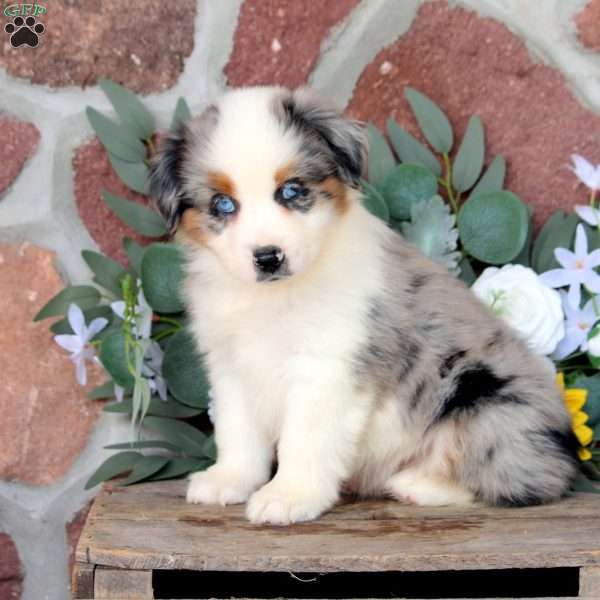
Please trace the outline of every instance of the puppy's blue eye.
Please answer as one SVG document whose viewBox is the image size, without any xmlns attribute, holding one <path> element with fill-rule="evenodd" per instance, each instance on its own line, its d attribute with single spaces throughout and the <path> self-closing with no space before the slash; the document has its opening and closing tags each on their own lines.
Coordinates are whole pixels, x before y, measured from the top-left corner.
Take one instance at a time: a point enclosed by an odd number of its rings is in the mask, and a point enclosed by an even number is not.
<svg viewBox="0 0 600 600">
<path fill-rule="evenodd" d="M 302 187 L 297 183 L 288 182 L 283 185 L 281 189 L 281 193 L 282 197 L 285 201 L 291 201 L 295 199 L 300 195 Z"/>
<path fill-rule="evenodd" d="M 230 197 L 222 194 L 218 194 L 213 197 L 212 205 L 213 211 L 219 215 L 230 215 L 234 213 L 237 209 L 235 201 Z"/>
</svg>

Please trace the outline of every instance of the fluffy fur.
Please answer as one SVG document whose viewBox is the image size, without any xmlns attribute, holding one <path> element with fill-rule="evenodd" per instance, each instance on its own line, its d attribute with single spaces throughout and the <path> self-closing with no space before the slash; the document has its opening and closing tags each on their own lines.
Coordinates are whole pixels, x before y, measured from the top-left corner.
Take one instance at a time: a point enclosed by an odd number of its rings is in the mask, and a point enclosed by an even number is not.
<svg viewBox="0 0 600 600">
<path fill-rule="evenodd" d="M 229 92 L 165 143 L 153 166 L 152 190 L 160 209 L 189 251 L 185 292 L 193 331 L 206 361 L 215 398 L 217 464 L 190 477 L 188 502 L 247 503 L 247 515 L 252 522 L 282 524 L 316 518 L 332 506 L 344 490 L 363 495 L 388 495 L 425 506 L 480 501 L 498 505 L 518 506 L 553 501 L 566 492 L 576 472 L 576 443 L 548 361 L 535 355 L 460 282 L 363 209 L 358 186 L 366 150 L 362 128 L 302 90 L 293 93 L 281 88 L 249 88 Z M 256 249 L 277 248 L 277 264 L 266 273 L 257 267 Z M 232 198 L 235 214 L 216 213 L 216 198 Z M 291 200 L 284 199 L 286 181 L 302 191 Z"/>
</svg>

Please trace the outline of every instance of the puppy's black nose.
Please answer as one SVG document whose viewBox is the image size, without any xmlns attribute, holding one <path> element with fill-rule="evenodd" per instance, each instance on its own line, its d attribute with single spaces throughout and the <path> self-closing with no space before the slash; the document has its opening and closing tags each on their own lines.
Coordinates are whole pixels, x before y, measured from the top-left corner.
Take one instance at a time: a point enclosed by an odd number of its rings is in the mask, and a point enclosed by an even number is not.
<svg viewBox="0 0 600 600">
<path fill-rule="evenodd" d="M 254 249 L 254 264 L 258 271 L 265 273 L 273 274 L 278 271 L 284 261 L 284 254 L 281 248 L 274 246 L 265 246 Z"/>
</svg>

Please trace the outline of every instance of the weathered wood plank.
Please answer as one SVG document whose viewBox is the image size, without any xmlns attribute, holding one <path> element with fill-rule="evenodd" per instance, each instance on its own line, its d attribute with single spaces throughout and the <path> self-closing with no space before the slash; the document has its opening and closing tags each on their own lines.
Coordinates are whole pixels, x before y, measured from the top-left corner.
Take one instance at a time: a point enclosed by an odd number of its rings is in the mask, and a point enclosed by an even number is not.
<svg viewBox="0 0 600 600">
<path fill-rule="evenodd" d="M 154 598 L 152 585 L 152 571 L 117 570 L 99 567 L 95 570 L 94 585 L 94 600 L 151 600 Z"/>
<path fill-rule="evenodd" d="M 508 568 L 575 567 L 600 565 L 600 497 L 592 495 L 577 495 L 554 505 L 521 509 L 498 509 L 483 507 L 427 509 L 405 506 L 391 500 L 343 504 L 317 521 L 283 528 L 251 525 L 244 517 L 244 508 L 189 505 L 184 500 L 185 482 L 178 481 L 123 488 L 112 486 L 98 497 L 91 511 L 77 550 L 77 561 L 128 569 L 171 569 L 257 571 L 373 571 L 392 570 L 419 571 Z"/>
<path fill-rule="evenodd" d="M 580 580 L 579 597 L 582 598 L 596 599 L 600 598 L 600 567 L 585 567 L 580 569 Z"/>
<path fill-rule="evenodd" d="M 94 566 L 89 564 L 75 563 L 72 573 L 71 586 L 72 598 L 76 600 L 90 599 L 94 599 Z"/>
</svg>

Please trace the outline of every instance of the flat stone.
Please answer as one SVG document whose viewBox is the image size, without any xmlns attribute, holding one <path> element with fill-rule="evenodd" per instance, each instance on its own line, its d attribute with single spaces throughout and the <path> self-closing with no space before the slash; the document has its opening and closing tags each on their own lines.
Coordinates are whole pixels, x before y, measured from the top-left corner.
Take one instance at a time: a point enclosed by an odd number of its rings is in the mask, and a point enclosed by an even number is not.
<svg viewBox="0 0 600 600">
<path fill-rule="evenodd" d="M 0 137 L 3 141 L 0 145 L 0 163 L 2 167 L 0 171 L 0 196 L 13 183 L 20 173 L 25 163 L 34 153 L 39 145 L 40 134 L 36 127 L 30 123 L 19 121 L 5 115 L 0 115 Z"/>
<path fill-rule="evenodd" d="M 17 600 L 21 598 L 22 586 L 22 570 L 21 563 L 16 546 L 10 536 L 4 533 L 0 533 L 0 599 L 5 600 Z"/>
<path fill-rule="evenodd" d="M 78 147 L 74 155 L 73 161 L 75 197 L 81 219 L 103 253 L 125 264 L 126 256 L 122 246 L 122 237 L 127 236 L 145 244 L 152 241 L 140 235 L 124 223 L 110 210 L 101 197 L 102 189 L 116 195 L 146 205 L 150 203 L 148 198 L 132 191 L 123 183 L 113 169 L 102 144 L 95 139 Z"/>
<path fill-rule="evenodd" d="M 88 514 L 91 507 L 91 502 L 90 502 L 74 515 L 73 519 L 66 525 L 66 532 L 69 555 L 69 572 L 71 572 L 73 568 L 75 560 L 75 551 Z"/>
<path fill-rule="evenodd" d="M 71 0 L 54 0 L 45 4 L 48 13 L 37 18 L 46 26 L 37 48 L 22 46 L 12 49 L 7 35 L 2 32 L 3 38 L 0 48 L 0 64 L 12 76 L 27 79 L 34 83 L 47 84 L 53 87 L 93 85 L 99 78 L 108 78 L 123 84 L 134 91 L 145 93 L 162 91 L 173 86 L 182 72 L 185 59 L 192 53 L 196 7 L 196 0 L 179 0 L 175 2 L 164 2 L 160 0 L 130 0 L 124 3 L 117 0 L 89 0 L 84 2 Z"/>
<path fill-rule="evenodd" d="M 74 368 L 66 352 L 54 343 L 48 321 L 33 323 L 33 317 L 47 301 L 65 286 L 54 266 L 55 253 L 24 243 L 11 245 L 0 244 L 0 337 L 0 371 L 4 383 L 0 401 L 0 440 L 0 479 L 16 480 L 35 485 L 46 485 L 54 482 L 66 473 L 84 447 L 101 410 L 101 404 L 87 399 L 86 389 L 76 383 Z M 88 369 L 89 386 L 96 385 L 104 379 L 98 367 Z"/>
<path fill-rule="evenodd" d="M 600 52 L 600 0 L 590 0 L 579 14 L 576 16 L 575 21 L 577 28 L 578 37 L 581 43 L 588 48 Z"/>
<path fill-rule="evenodd" d="M 403 93 L 406 86 L 412 86 L 429 96 L 446 111 L 454 127 L 459 142 L 471 114 L 479 114 L 485 127 L 488 159 L 501 153 L 508 162 L 506 187 L 535 208 L 535 221 L 538 226 L 554 210 L 588 202 L 588 191 L 577 183 L 575 176 L 567 167 L 572 153 L 579 153 L 596 163 L 600 162 L 600 117 L 583 107 L 574 96 L 565 79 L 557 70 L 534 61 L 522 41 L 499 22 L 460 8 L 450 8 L 444 0 L 422 5 L 410 30 L 393 44 L 381 51 L 361 75 L 348 108 L 349 115 L 383 126 L 388 117 L 394 118 L 414 134 L 419 131 Z"/>
<path fill-rule="evenodd" d="M 347 16 L 357 4 L 359 0 L 316 0 L 309 2 L 295 2 L 291 0 L 246 0 L 242 6 L 234 41 L 234 48 L 225 72 L 229 86 L 277 84 L 293 88 L 305 83 L 319 56 L 322 44 L 333 28 Z"/>
</svg>

